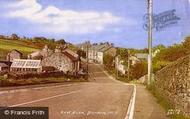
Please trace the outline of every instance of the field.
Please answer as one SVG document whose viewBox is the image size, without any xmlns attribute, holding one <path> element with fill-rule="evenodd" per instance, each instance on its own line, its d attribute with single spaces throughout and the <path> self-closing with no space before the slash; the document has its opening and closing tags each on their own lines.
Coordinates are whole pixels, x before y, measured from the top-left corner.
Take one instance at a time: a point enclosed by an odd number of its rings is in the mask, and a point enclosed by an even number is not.
<svg viewBox="0 0 190 119">
<path fill-rule="evenodd" d="M 18 50 L 24 54 L 25 57 L 28 53 L 30 53 L 38 50 L 40 49 L 35 46 L 31 44 L 25 40 L 26 41 L 22 40 L 24 41 L 18 40 L 8 40 L 0 39 L 0 59 L 4 59 L 5 58 L 7 53 L 12 50 L 14 49 Z"/>
<path fill-rule="evenodd" d="M 15 40 L 2 40 L 1 38 L 0 43 L 0 49 L 7 50 L 17 49 L 17 50 L 25 52 L 32 52 L 38 50 L 38 49 L 34 47 L 36 46 L 30 46 L 29 43 L 25 42 L 26 41 L 17 40 L 13 41 Z"/>
</svg>

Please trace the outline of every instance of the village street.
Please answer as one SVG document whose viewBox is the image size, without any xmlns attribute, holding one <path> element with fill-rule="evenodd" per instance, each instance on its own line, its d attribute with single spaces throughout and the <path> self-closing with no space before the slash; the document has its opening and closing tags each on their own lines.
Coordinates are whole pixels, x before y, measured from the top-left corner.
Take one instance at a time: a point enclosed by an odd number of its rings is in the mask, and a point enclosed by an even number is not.
<svg viewBox="0 0 190 119">
<path fill-rule="evenodd" d="M 59 85 L 46 87 L 36 87 L 23 89 L 19 89 L 15 91 L 1 91 L 0 96 L 0 106 L 30 106 L 49 107 L 49 113 L 50 119 L 124 119 L 127 113 L 128 107 L 133 90 L 133 86 L 125 85 L 123 83 L 117 82 L 112 79 L 106 75 L 104 70 L 98 65 L 91 64 L 89 67 L 90 73 L 90 82 Z"/>
</svg>

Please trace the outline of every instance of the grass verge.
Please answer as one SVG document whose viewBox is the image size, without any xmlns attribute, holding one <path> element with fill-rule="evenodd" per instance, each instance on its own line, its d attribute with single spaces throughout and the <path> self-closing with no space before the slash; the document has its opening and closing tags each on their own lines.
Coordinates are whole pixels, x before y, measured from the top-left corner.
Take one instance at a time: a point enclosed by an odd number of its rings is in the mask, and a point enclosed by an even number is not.
<svg viewBox="0 0 190 119">
<path fill-rule="evenodd" d="M 120 75 L 117 76 L 117 71 L 115 69 L 111 69 L 106 67 L 103 68 L 107 71 L 108 71 L 108 73 L 116 79 L 123 82 L 127 83 L 131 82 L 127 79 L 128 78 Z"/>
<path fill-rule="evenodd" d="M 24 79 L 20 79 L 16 80 L 12 79 L 1 79 L 0 82 L 0 87 L 4 87 L 19 86 L 33 85 L 44 84 L 57 83 L 72 82 L 85 82 L 87 81 L 83 79 L 69 78 L 69 79 L 65 77 L 61 77 L 57 78 L 53 77 L 48 77 L 50 78 L 38 78 Z"/>
</svg>

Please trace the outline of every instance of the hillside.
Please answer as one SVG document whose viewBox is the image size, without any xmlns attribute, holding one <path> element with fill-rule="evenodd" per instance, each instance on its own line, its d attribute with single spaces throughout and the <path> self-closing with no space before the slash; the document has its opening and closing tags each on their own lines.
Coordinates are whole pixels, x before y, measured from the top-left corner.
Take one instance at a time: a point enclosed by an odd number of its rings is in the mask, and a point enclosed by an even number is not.
<svg viewBox="0 0 190 119">
<path fill-rule="evenodd" d="M 26 55 L 26 54 L 30 53 L 34 51 L 36 51 L 41 48 L 34 46 L 36 45 L 31 44 L 30 41 L 22 40 L 10 40 L 0 39 L 0 59 L 5 59 L 7 53 L 12 50 L 15 49 L 16 49 L 23 53 L 25 57 Z"/>
<path fill-rule="evenodd" d="M 54 49 L 57 45 L 63 44 L 67 44 L 68 48 L 74 51 L 75 51 L 79 50 L 75 46 L 70 43 L 66 43 L 63 39 L 57 41 L 53 41 L 48 39 L 42 38 L 25 39 L 19 38 L 18 40 L 8 39 L 2 39 L 1 37 L 0 42 L 0 59 L 2 60 L 6 59 L 6 56 L 8 52 L 14 49 L 18 50 L 23 53 L 25 59 L 27 55 L 28 54 L 43 48 L 47 44 L 50 49 Z"/>
</svg>

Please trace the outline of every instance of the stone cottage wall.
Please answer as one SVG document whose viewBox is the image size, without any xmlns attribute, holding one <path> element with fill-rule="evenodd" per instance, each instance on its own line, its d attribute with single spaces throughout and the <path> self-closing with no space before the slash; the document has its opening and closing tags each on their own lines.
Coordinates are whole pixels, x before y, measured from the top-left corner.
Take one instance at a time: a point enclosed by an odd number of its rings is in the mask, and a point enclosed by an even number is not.
<svg viewBox="0 0 190 119">
<path fill-rule="evenodd" d="M 174 103 L 175 108 L 180 110 L 182 112 L 187 115 L 190 115 L 190 56 L 187 56 L 176 61 L 165 67 L 162 70 L 158 71 L 155 75 L 155 85 L 159 92 L 167 97 L 169 97 L 168 98 L 173 105 Z"/>
<path fill-rule="evenodd" d="M 46 58 L 42 60 L 42 66 L 51 66 L 66 73 L 68 71 L 72 71 L 73 69 L 73 64 L 71 60 L 63 54 L 61 53 L 55 53 L 51 55 L 52 56 L 46 57 Z"/>
</svg>

